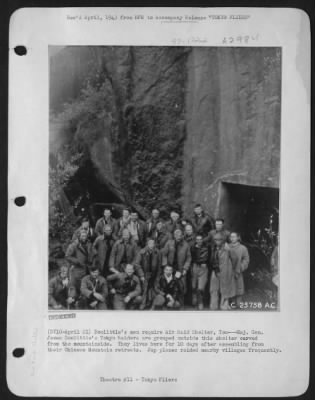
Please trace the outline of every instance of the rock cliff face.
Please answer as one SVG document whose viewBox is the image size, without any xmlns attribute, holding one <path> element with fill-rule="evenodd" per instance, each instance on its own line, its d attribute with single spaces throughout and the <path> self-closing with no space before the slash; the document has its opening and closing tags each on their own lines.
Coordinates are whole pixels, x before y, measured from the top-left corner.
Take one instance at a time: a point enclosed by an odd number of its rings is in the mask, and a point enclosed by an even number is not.
<svg viewBox="0 0 315 400">
<path fill-rule="evenodd" d="M 66 141 L 84 141 L 88 150 L 88 156 L 96 168 L 100 184 L 111 185 L 119 190 L 125 198 L 147 211 L 153 206 L 158 206 L 167 211 L 171 205 L 178 204 L 189 216 L 194 202 L 202 202 L 211 213 L 218 212 L 218 189 L 220 181 L 256 186 L 279 187 L 280 125 L 281 77 L 281 54 L 278 48 L 209 48 L 167 47 L 67 47 L 51 57 L 51 80 L 50 93 L 51 111 L 56 114 L 62 112 L 64 102 L 78 103 L 81 90 L 88 84 L 95 88 L 104 105 L 91 118 L 78 114 L 70 129 L 62 126 L 62 120 L 51 125 L 51 147 L 54 151 Z"/>
</svg>

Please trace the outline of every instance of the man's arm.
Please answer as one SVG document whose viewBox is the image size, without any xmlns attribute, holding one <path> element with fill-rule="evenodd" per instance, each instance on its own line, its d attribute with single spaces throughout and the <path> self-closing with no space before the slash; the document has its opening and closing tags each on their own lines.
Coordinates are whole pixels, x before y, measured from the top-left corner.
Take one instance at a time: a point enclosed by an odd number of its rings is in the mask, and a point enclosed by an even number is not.
<svg viewBox="0 0 315 400">
<path fill-rule="evenodd" d="M 119 277 L 119 273 L 114 273 L 112 274 L 107 276 L 107 281 L 110 282 L 118 279 Z"/>
<path fill-rule="evenodd" d="M 110 257 L 109 260 L 109 270 L 113 272 L 116 268 L 116 257 L 118 245 L 118 242 L 115 242 L 111 251 Z"/>
<path fill-rule="evenodd" d="M 161 249 L 162 263 L 163 266 L 167 265 L 168 261 L 169 246 L 169 242 L 168 240 L 165 244 L 165 246 Z"/>
<path fill-rule="evenodd" d="M 83 278 L 81 282 L 81 286 L 80 290 L 82 295 L 88 299 L 94 298 L 93 297 L 93 291 L 89 289 L 87 284 L 87 280 Z"/>
<path fill-rule="evenodd" d="M 184 262 L 183 268 L 186 272 L 188 271 L 191 265 L 192 258 L 191 255 L 190 247 L 187 243 L 186 255 L 185 264 Z"/>
<path fill-rule="evenodd" d="M 104 278 L 104 281 L 102 283 L 101 293 L 104 299 L 104 301 L 105 301 L 108 295 L 108 286 L 106 281 Z"/>
<path fill-rule="evenodd" d="M 77 257 L 75 257 L 75 249 L 76 243 L 71 243 L 68 247 L 66 251 L 65 257 L 69 263 L 76 265 L 82 266 L 81 265 L 81 264 Z"/>
<path fill-rule="evenodd" d="M 102 219 L 101 217 L 96 223 L 94 231 L 97 236 L 99 236 L 103 234 Z"/>
<path fill-rule="evenodd" d="M 246 270 L 248 267 L 250 261 L 249 252 L 248 254 L 248 250 L 244 245 L 244 249 L 243 256 L 241 262 L 241 270 L 242 272 Z"/>
<path fill-rule="evenodd" d="M 160 282 L 161 278 L 161 276 L 159 275 L 157 275 L 154 285 L 154 289 L 156 293 L 157 294 L 161 294 L 159 295 L 165 296 L 165 292 L 162 290 Z"/>
<path fill-rule="evenodd" d="M 128 297 L 131 299 L 140 295 L 141 295 L 141 287 L 139 279 L 137 276 L 134 276 L 136 279 L 137 284 L 135 290 L 134 290 L 128 294 Z"/>
<path fill-rule="evenodd" d="M 92 261 L 94 262 L 95 256 L 96 258 L 98 254 L 99 240 L 100 237 L 97 237 L 93 243 L 92 247 L 91 252 Z"/>
<path fill-rule="evenodd" d="M 134 265 L 135 271 L 137 276 L 140 278 L 144 277 L 144 273 L 141 265 L 142 263 L 142 255 L 143 255 L 142 251 L 138 251 L 136 255 Z"/>
</svg>

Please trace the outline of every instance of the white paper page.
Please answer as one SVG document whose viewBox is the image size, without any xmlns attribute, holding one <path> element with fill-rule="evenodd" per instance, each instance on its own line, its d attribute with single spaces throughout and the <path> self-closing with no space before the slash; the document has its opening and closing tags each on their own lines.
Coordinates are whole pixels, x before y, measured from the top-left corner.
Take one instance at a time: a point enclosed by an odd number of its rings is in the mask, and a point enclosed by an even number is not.
<svg viewBox="0 0 315 400">
<path fill-rule="evenodd" d="M 31 9 L 23 8 L 12 14 L 10 25 L 9 106 L 9 177 L 7 382 L 12 393 L 24 396 L 296 396 L 307 390 L 309 377 L 309 296 L 310 162 L 310 28 L 308 16 L 298 9 L 220 8 L 90 8 Z M 89 162 L 81 168 L 80 188 L 67 188 L 57 206 L 77 213 L 88 209 L 100 218 L 97 203 L 131 203 L 145 219 L 156 203 L 168 216 L 172 206 L 180 207 L 182 215 L 193 218 L 194 206 L 198 203 L 215 218 L 224 217 L 227 230 L 248 233 L 248 222 L 256 226 L 255 236 L 249 244 L 251 262 L 248 271 L 244 271 L 245 291 L 239 310 L 227 294 L 230 310 L 209 310 L 209 281 L 215 273 L 210 269 L 204 296 L 204 310 L 200 311 L 185 298 L 185 310 L 116 310 L 66 309 L 48 309 L 48 280 L 52 278 L 49 254 L 53 242 L 50 233 L 54 228 L 49 219 L 52 191 L 49 160 L 56 166 L 65 144 L 77 146 L 72 155 L 84 153 Z M 255 249 L 268 264 L 279 232 L 279 271 L 261 276 Z M 264 219 L 263 208 L 277 208 L 268 217 L 271 231 L 261 232 L 258 217 Z M 13 50 L 18 45 L 26 46 L 27 54 L 19 57 Z M 25 195 L 26 204 L 19 208 L 13 200 Z M 15 357 L 12 352 L 18 348 L 24 349 L 23 357 Z M 264 237 L 272 237 L 273 243 L 264 248 Z M 82 188 L 93 188 L 87 201 Z M 279 220 L 276 232 L 272 232 L 276 216 Z M 188 294 L 192 275 L 187 275 Z M 94 107 L 92 115 L 86 107 Z"/>
</svg>

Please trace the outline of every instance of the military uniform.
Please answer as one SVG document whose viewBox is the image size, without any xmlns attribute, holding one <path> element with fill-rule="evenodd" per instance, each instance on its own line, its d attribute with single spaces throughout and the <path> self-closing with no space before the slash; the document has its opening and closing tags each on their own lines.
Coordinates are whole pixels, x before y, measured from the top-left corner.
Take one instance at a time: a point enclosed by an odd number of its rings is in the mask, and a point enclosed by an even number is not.
<svg viewBox="0 0 315 400">
<path fill-rule="evenodd" d="M 203 212 L 200 216 L 194 215 L 193 224 L 194 229 L 196 234 L 203 235 L 201 236 L 205 237 L 208 235 L 210 231 L 214 229 L 214 221 L 212 217 L 207 214 Z"/>
<path fill-rule="evenodd" d="M 112 229 L 113 234 L 116 227 L 116 221 L 114 218 L 110 217 L 107 219 L 104 218 L 106 217 L 101 217 L 101 218 L 97 220 L 95 227 L 95 232 L 97 236 L 99 236 L 103 235 L 104 231 L 104 227 L 107 225 L 109 225 Z M 116 236 L 115 239 L 117 239 Z"/>
<path fill-rule="evenodd" d="M 81 232 L 84 231 L 88 234 L 87 235 L 88 241 L 93 242 L 95 238 L 95 234 L 92 228 L 86 229 L 80 227 L 74 231 L 72 238 L 72 241 L 75 241 L 80 239 Z"/>
<path fill-rule="evenodd" d="M 142 303 L 140 307 L 142 309 L 150 305 L 154 296 L 154 284 L 157 277 L 160 273 L 161 265 L 161 255 L 159 250 L 155 249 L 151 250 L 147 247 L 138 252 L 136 259 L 135 264 L 136 273 L 139 278 L 144 278 L 142 294 Z"/>
<path fill-rule="evenodd" d="M 155 240 L 156 248 L 160 250 L 162 250 L 167 242 L 168 240 L 172 239 L 172 235 L 166 230 L 164 229 L 160 231 L 155 230 L 151 236 L 151 238 Z"/>
<path fill-rule="evenodd" d="M 140 304 L 142 300 L 141 293 L 141 287 L 139 278 L 135 275 L 129 276 L 124 272 L 120 272 L 108 276 L 107 279 L 108 283 L 111 288 L 115 289 L 115 293 L 113 297 L 113 306 L 114 310 L 135 309 Z M 130 298 L 129 302 L 125 304 L 125 299 L 128 295 Z"/>
<path fill-rule="evenodd" d="M 192 302 L 193 306 L 198 305 L 199 309 L 203 309 L 203 301 L 205 288 L 208 280 L 209 271 L 210 255 L 210 251 L 209 246 L 204 243 L 199 247 L 196 243 L 191 249 L 192 259 Z"/>
<path fill-rule="evenodd" d="M 69 278 L 62 279 L 59 273 L 58 275 L 49 280 L 48 301 L 49 308 L 52 308 L 57 305 L 61 305 L 63 309 L 71 308 L 67 303 L 68 297 L 76 297 L 74 292 L 71 293 Z"/>
<path fill-rule="evenodd" d="M 113 237 L 111 236 L 107 236 L 103 234 L 103 235 L 97 237 L 94 243 L 93 244 L 93 263 L 96 263 L 96 260 L 99 264 L 99 267 L 102 274 L 102 275 L 107 276 L 109 273 L 109 262 L 111 251 L 114 245 L 115 241 Z"/>
<path fill-rule="evenodd" d="M 186 275 L 191 266 L 191 252 L 188 243 L 184 240 L 177 241 L 172 239 L 167 242 L 162 252 L 162 266 L 168 265 L 172 266 L 175 272 L 180 272 L 182 275 L 180 280 L 182 287 L 182 292 L 181 305 L 184 306 L 184 296 L 187 291 L 187 277 Z M 182 274 L 185 270 L 185 275 Z"/>
<path fill-rule="evenodd" d="M 78 240 L 71 243 L 68 247 L 66 253 L 66 257 L 67 261 L 71 264 L 70 273 L 70 285 L 75 287 L 77 295 L 80 293 L 81 282 L 82 278 L 86 275 L 88 271 L 88 267 L 92 261 L 92 244 L 89 242 L 83 243 Z"/>
<path fill-rule="evenodd" d="M 207 241 L 210 245 L 214 245 L 214 236 L 217 234 L 221 234 L 225 243 L 226 242 L 228 243 L 230 240 L 230 231 L 224 229 L 220 231 L 216 231 L 218 230 L 214 229 L 210 231 L 207 237 Z"/>
<path fill-rule="evenodd" d="M 115 270 L 122 272 L 126 264 L 133 264 L 135 260 L 138 250 L 137 245 L 131 239 L 126 242 L 122 239 L 119 239 L 114 245 L 112 249 L 109 261 L 109 268 L 112 273 Z"/>
<path fill-rule="evenodd" d="M 181 286 L 180 281 L 172 276 L 167 278 L 163 273 L 156 281 L 155 285 L 155 289 L 156 295 L 153 301 L 152 308 L 150 309 L 162 308 L 164 307 L 169 308 L 176 309 L 180 308 L 181 304 L 182 289 Z M 172 299 L 168 298 L 168 295 L 170 295 Z"/>
<path fill-rule="evenodd" d="M 212 268 L 210 280 L 210 309 L 215 310 L 219 308 L 219 298 L 221 298 L 221 309 L 223 304 L 223 303 L 227 304 L 227 300 L 235 296 L 236 294 L 236 287 L 235 276 L 232 264 L 229 246 L 225 243 L 220 247 L 214 246 L 212 251 L 211 262 L 211 268 Z"/>
<path fill-rule="evenodd" d="M 107 309 L 107 302 L 108 290 L 107 283 L 104 277 L 100 276 L 94 279 L 91 275 L 87 275 L 82 279 L 81 286 L 81 292 L 83 300 L 84 305 L 83 307 L 88 309 L 105 310 Z M 94 297 L 94 293 L 100 293 L 103 297 L 104 301 L 99 300 Z M 92 307 L 91 304 L 96 301 L 97 302 L 96 306 Z"/>
</svg>

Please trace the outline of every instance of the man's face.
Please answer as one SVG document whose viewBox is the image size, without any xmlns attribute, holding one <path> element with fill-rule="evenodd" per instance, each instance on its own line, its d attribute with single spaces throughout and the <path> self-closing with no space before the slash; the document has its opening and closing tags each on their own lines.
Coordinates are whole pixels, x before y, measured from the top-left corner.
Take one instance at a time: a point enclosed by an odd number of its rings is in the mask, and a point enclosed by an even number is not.
<svg viewBox="0 0 315 400">
<path fill-rule="evenodd" d="M 153 209 L 152 211 L 152 215 L 153 219 L 155 219 L 159 218 L 159 211 L 157 209 Z"/>
<path fill-rule="evenodd" d="M 123 210 L 122 214 L 124 219 L 128 219 L 130 214 L 129 215 L 129 211 L 127 210 Z"/>
<path fill-rule="evenodd" d="M 191 225 L 186 225 L 185 228 L 185 232 L 187 236 L 191 236 L 193 233 L 193 229 Z"/>
<path fill-rule="evenodd" d="M 128 276 L 130 276 L 134 273 L 134 269 L 133 265 L 129 264 L 127 264 L 125 268 L 125 271 Z"/>
<path fill-rule="evenodd" d="M 84 243 L 87 241 L 87 233 L 85 231 L 81 231 L 80 236 L 80 240 L 83 244 Z"/>
<path fill-rule="evenodd" d="M 237 234 L 235 233 L 231 233 L 230 237 L 231 243 L 235 244 L 236 243 L 239 241 L 239 238 Z"/>
<path fill-rule="evenodd" d="M 138 214 L 136 213 L 131 213 L 131 217 L 130 215 L 131 219 L 131 221 L 136 222 L 138 219 Z"/>
<path fill-rule="evenodd" d="M 155 248 L 155 241 L 153 240 L 149 240 L 148 243 L 148 247 L 151 251 L 152 250 Z"/>
<path fill-rule="evenodd" d="M 194 211 L 196 215 L 200 215 L 202 212 L 202 208 L 199 206 L 195 208 Z"/>
<path fill-rule="evenodd" d="M 223 228 L 223 221 L 217 221 L 216 220 L 215 225 L 217 231 L 221 231 Z"/>
<path fill-rule="evenodd" d="M 170 277 L 172 275 L 173 269 L 171 266 L 166 266 L 164 269 L 164 274 L 168 277 Z"/>
<path fill-rule="evenodd" d="M 196 244 L 199 246 L 201 246 L 203 241 L 202 238 L 203 237 L 198 235 L 196 238 Z"/>
<path fill-rule="evenodd" d="M 87 230 L 89 229 L 89 221 L 84 221 L 82 224 L 82 229 Z"/>
<path fill-rule="evenodd" d="M 180 230 L 176 230 L 174 233 L 174 237 L 176 241 L 180 241 L 182 238 L 182 232 Z"/>
<path fill-rule="evenodd" d="M 106 219 L 110 218 L 111 214 L 111 211 L 107 209 L 104 210 L 104 215 L 105 219 Z"/>
<path fill-rule="evenodd" d="M 221 238 L 215 238 L 214 240 L 217 247 L 220 247 L 222 245 L 223 241 L 223 239 Z"/>
<path fill-rule="evenodd" d="M 126 230 L 123 230 L 122 236 L 123 240 L 128 241 L 130 237 L 130 235 L 129 231 L 125 229 Z"/>
<path fill-rule="evenodd" d="M 112 233 L 112 228 L 109 226 L 105 226 L 104 228 L 104 232 L 105 236 L 110 236 Z"/>
<path fill-rule="evenodd" d="M 175 222 L 179 219 L 179 214 L 173 211 L 172 211 L 170 215 L 171 219 Z"/>
<path fill-rule="evenodd" d="M 163 226 L 162 222 L 158 222 L 156 226 L 157 230 L 160 231 L 162 230 L 162 226 Z"/>
<path fill-rule="evenodd" d="M 90 271 L 90 274 L 93 279 L 96 279 L 99 275 L 99 270 L 97 269 L 98 270 Z"/>
<path fill-rule="evenodd" d="M 65 279 L 68 275 L 68 267 L 61 267 L 60 271 L 60 275 L 61 279 Z"/>
</svg>

